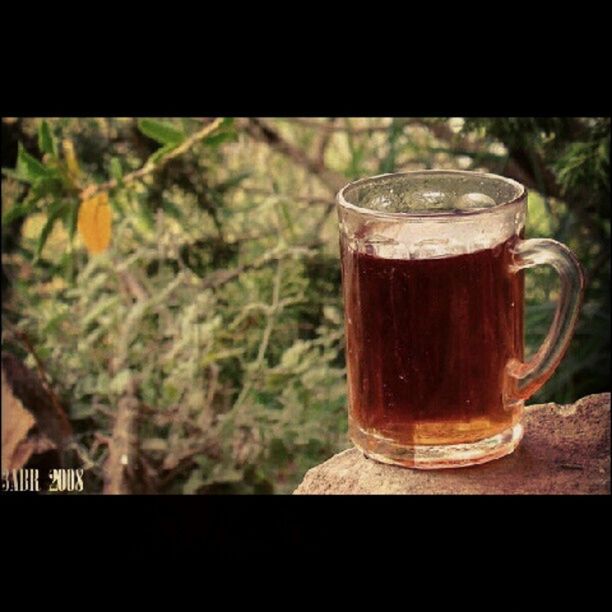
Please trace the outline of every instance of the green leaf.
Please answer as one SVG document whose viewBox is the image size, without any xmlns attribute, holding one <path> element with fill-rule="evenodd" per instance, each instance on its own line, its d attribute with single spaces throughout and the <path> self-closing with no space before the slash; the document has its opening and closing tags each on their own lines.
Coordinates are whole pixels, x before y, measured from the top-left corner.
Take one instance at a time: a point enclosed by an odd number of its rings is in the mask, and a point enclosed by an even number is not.
<svg viewBox="0 0 612 612">
<path fill-rule="evenodd" d="M 99 320 L 107 311 L 112 310 L 116 313 L 121 307 L 121 303 L 120 298 L 116 295 L 111 295 L 105 298 L 99 298 L 95 305 L 87 313 L 81 320 L 80 323 L 82 329 L 87 329 L 87 327 L 93 323 L 97 324 L 106 329 L 109 326 L 104 324 L 101 325 Z"/>
<path fill-rule="evenodd" d="M 38 137 L 38 144 L 39 150 L 43 153 L 48 154 L 53 156 L 57 156 L 57 146 L 50 129 L 49 125 L 46 120 L 43 120 L 39 126 Z"/>
<path fill-rule="evenodd" d="M 153 230 L 155 227 L 155 217 L 151 208 L 145 198 L 138 198 L 139 208 L 139 217 L 149 230 Z"/>
<path fill-rule="evenodd" d="M 268 445 L 268 461 L 274 466 L 280 467 L 288 463 L 290 455 L 284 441 L 280 438 L 276 437 L 271 440 Z"/>
<path fill-rule="evenodd" d="M 123 216 L 124 216 L 125 213 L 123 205 L 120 203 L 117 197 L 113 197 L 108 199 L 112 208 L 118 215 Z"/>
<path fill-rule="evenodd" d="M 324 317 L 336 325 L 340 325 L 342 321 L 341 316 L 338 309 L 332 306 L 328 305 L 323 305 L 323 311 Z"/>
<path fill-rule="evenodd" d="M 203 140 L 203 144 L 210 146 L 217 146 L 224 142 L 229 141 L 233 141 L 237 139 L 237 134 L 233 131 L 224 131 L 215 133 Z"/>
<path fill-rule="evenodd" d="M 71 402 L 70 407 L 70 417 L 75 420 L 78 420 L 90 418 L 95 415 L 96 411 L 91 402 Z"/>
<path fill-rule="evenodd" d="M 191 495 L 196 494 L 201 487 L 205 484 L 204 478 L 199 470 L 194 470 L 190 475 L 188 479 L 185 483 L 182 488 L 182 493 L 186 495 Z"/>
<path fill-rule="evenodd" d="M 179 208 L 172 202 L 164 198 L 162 202 L 162 207 L 165 213 L 166 213 L 171 217 L 177 220 L 182 221 L 183 215 Z"/>
<path fill-rule="evenodd" d="M 386 173 L 391 172 L 395 169 L 397 152 L 397 142 L 399 137 L 402 133 L 402 123 L 396 118 L 394 118 L 388 129 L 388 149 L 386 154 L 379 164 L 379 173 Z"/>
<path fill-rule="evenodd" d="M 309 349 L 310 343 L 300 340 L 296 340 L 292 346 L 285 350 L 281 358 L 280 367 L 287 369 L 292 369 L 298 365 L 302 358 Z"/>
<path fill-rule="evenodd" d="M 118 395 L 121 395 L 125 390 L 132 376 L 132 371 L 128 368 L 121 371 L 114 376 L 110 382 L 109 387 L 109 391 Z"/>
<path fill-rule="evenodd" d="M 17 203 L 7 210 L 2 217 L 2 223 L 7 225 L 20 218 L 26 216 L 36 208 L 36 201 L 32 199 L 29 199 L 22 202 Z"/>
<path fill-rule="evenodd" d="M 17 171 L 12 169 L 6 168 L 2 168 L 2 175 L 17 180 L 21 180 L 22 178 Z"/>
<path fill-rule="evenodd" d="M 36 246 L 34 262 L 36 262 L 39 258 L 43 249 L 54 226 L 57 221 L 62 215 L 64 211 L 65 203 L 63 202 L 54 202 L 50 207 L 46 223 L 43 227 Z"/>
<path fill-rule="evenodd" d="M 110 161 L 110 174 L 117 182 L 121 182 L 123 175 L 123 171 L 120 160 L 116 157 L 112 157 Z"/>
<path fill-rule="evenodd" d="M 67 221 L 67 227 L 70 239 L 72 240 L 76 232 L 78 219 L 79 202 L 72 202 L 70 205 L 68 218 Z"/>
<path fill-rule="evenodd" d="M 169 145 L 176 146 L 182 142 L 186 137 L 184 133 L 169 123 L 151 119 L 146 118 L 138 120 L 138 127 L 141 132 L 150 138 L 163 145 Z"/>
<path fill-rule="evenodd" d="M 18 146 L 17 171 L 21 179 L 32 182 L 41 179 L 49 178 L 55 176 L 56 172 L 52 169 L 46 167 L 38 160 L 25 151 L 20 142 Z"/>
<path fill-rule="evenodd" d="M 176 147 L 176 145 L 165 145 L 152 154 L 147 161 L 147 163 L 154 163 L 166 155 Z"/>
<path fill-rule="evenodd" d="M 251 175 L 251 171 L 244 171 L 218 184 L 213 188 L 220 193 L 224 193 L 227 191 L 240 185 L 240 183 Z"/>
<path fill-rule="evenodd" d="M 293 242 L 295 239 L 295 235 L 294 226 L 285 201 L 279 202 L 279 207 L 280 211 L 289 231 L 290 237 Z"/>
</svg>

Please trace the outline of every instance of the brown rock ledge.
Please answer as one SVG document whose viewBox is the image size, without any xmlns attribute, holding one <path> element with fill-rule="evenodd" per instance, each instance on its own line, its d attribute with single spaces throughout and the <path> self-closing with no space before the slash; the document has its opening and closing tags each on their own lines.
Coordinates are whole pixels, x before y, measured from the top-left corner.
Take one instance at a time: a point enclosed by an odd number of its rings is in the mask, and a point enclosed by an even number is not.
<svg viewBox="0 0 612 612">
<path fill-rule="evenodd" d="M 552 403 L 535 405 L 526 408 L 524 438 L 516 451 L 511 455 L 486 464 L 464 468 L 440 470 L 416 470 L 381 464 L 366 458 L 355 448 L 344 451 L 308 471 L 293 494 L 610 494 L 610 393 L 589 395 L 573 404 L 563 406 Z"/>
</svg>

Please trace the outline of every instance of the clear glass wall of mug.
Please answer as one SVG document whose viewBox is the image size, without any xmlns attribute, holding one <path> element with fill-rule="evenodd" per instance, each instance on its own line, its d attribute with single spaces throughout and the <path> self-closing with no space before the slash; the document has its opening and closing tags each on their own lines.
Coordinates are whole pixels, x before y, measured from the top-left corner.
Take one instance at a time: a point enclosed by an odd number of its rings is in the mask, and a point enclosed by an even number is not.
<svg viewBox="0 0 612 612">
<path fill-rule="evenodd" d="M 344 187 L 336 196 L 339 217 L 347 359 L 350 438 L 366 455 L 383 462 L 418 468 L 457 467 L 485 462 L 511 453 L 521 440 L 524 401 L 545 383 L 561 360 L 571 338 L 583 293 L 583 277 L 579 264 L 566 246 L 549 239 L 523 240 L 527 209 L 527 190 L 516 181 L 491 174 L 455 171 L 419 171 L 361 179 Z M 560 277 L 560 295 L 555 315 L 545 342 L 531 358 L 525 361 L 523 340 L 524 298 L 523 269 L 542 264 L 553 265 Z"/>
</svg>

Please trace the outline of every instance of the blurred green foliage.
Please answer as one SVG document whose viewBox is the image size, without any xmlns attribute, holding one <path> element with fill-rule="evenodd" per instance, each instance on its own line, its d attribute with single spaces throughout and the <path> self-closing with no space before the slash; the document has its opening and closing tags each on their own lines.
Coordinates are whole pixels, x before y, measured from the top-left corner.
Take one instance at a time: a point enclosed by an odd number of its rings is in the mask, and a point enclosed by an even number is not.
<svg viewBox="0 0 612 612">
<path fill-rule="evenodd" d="M 167 493 L 290 492 L 309 468 L 349 445 L 346 435 L 344 348 L 336 222 L 333 207 L 334 190 L 350 178 L 390 171 L 437 167 L 485 170 L 513 176 L 530 187 L 528 236 L 554 237 L 572 247 L 589 278 L 582 313 L 571 348 L 555 375 L 532 401 L 569 402 L 588 393 L 609 390 L 610 288 L 609 119 L 270 119 L 259 125 L 247 119 L 225 120 L 210 135 L 190 142 L 207 121 L 199 119 L 3 119 L 3 301 L 4 345 L 33 365 L 33 357 L 9 333 L 13 329 L 27 334 L 61 397 L 77 435 L 77 450 L 88 471 L 88 491 L 102 491 L 107 446 L 119 400 L 134 384 L 142 407 L 139 425 L 141 480 L 138 490 Z M 89 256 L 75 228 L 83 189 L 98 184 L 108 190 L 113 213 L 112 246 L 102 255 Z M 527 273 L 526 347 L 531 351 L 541 343 L 551 321 L 559 281 L 549 269 L 538 268 Z M 137 179 L 129 176 L 145 166 L 151 170 Z M 187 143 L 182 154 L 167 158 Z"/>
</svg>

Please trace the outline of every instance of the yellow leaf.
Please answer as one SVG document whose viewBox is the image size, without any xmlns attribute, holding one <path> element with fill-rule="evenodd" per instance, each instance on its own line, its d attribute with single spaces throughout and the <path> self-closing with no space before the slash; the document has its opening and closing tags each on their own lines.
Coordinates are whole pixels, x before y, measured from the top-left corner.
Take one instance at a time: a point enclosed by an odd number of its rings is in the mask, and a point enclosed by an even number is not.
<svg viewBox="0 0 612 612">
<path fill-rule="evenodd" d="M 73 178 L 77 178 L 80 174 L 80 168 L 76 156 L 73 143 L 69 140 L 65 139 L 62 143 L 65 158 L 69 173 Z"/>
<path fill-rule="evenodd" d="M 109 245 L 111 234 L 111 209 L 108 202 L 108 194 L 103 192 L 86 200 L 81 203 L 78 216 L 78 230 L 89 252 L 93 254 L 99 253 L 105 250 Z"/>
</svg>

